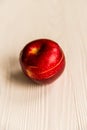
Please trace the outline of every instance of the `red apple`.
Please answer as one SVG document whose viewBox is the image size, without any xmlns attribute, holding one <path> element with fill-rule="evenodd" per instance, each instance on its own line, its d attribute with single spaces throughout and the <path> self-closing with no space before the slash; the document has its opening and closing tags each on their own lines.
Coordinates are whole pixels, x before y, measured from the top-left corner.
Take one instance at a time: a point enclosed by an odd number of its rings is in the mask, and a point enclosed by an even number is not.
<svg viewBox="0 0 87 130">
<path fill-rule="evenodd" d="M 35 81 L 40 81 L 42 82 L 47 81 L 51 81 L 51 79 L 55 79 L 55 77 L 57 77 L 63 72 L 65 65 L 65 57 L 63 52 L 60 46 L 55 42 L 51 40 L 47 39 L 40 39 L 33 41 L 27 44 L 23 49 L 20 54 L 20 63 L 23 71 L 29 78 L 34 80 Z"/>
</svg>

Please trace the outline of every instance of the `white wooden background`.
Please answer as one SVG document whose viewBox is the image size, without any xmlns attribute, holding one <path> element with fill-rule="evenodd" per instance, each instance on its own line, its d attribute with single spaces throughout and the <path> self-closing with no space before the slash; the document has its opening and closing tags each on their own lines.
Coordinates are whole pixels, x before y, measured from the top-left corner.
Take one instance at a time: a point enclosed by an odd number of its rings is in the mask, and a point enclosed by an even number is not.
<svg viewBox="0 0 87 130">
<path fill-rule="evenodd" d="M 87 0 L 0 0 L 0 130 L 87 130 Z M 36 85 L 30 81 L 25 77 L 21 71 L 19 63 L 19 55 L 20 51 L 26 43 L 37 38 L 48 38 L 58 42 L 63 49 L 65 53 L 66 57 L 66 67 L 64 73 L 54 82 L 48 85 Z"/>
</svg>

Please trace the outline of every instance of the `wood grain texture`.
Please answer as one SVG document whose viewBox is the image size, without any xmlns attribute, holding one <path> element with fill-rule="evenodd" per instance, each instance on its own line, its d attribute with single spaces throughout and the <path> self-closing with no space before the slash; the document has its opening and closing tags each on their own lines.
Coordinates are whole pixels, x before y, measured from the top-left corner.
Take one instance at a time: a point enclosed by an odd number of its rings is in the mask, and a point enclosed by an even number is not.
<svg viewBox="0 0 87 130">
<path fill-rule="evenodd" d="M 87 130 L 87 1 L 85 0 L 43 0 L 45 1 L 37 0 L 1 0 L 0 3 L 0 130 Z M 49 38 L 58 42 L 63 49 L 65 53 L 66 57 L 66 67 L 64 72 L 56 81 L 51 84 L 47 85 L 37 85 L 33 83 L 26 78 L 21 71 L 19 63 L 19 55 L 20 51 L 26 43 L 32 40 L 39 38 L 45 38 Z"/>
</svg>

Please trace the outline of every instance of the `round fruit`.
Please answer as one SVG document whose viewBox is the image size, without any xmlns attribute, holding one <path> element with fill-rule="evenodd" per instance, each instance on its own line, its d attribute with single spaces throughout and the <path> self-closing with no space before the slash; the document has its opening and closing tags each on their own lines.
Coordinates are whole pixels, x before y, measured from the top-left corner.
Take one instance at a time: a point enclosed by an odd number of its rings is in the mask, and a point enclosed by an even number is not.
<svg viewBox="0 0 87 130">
<path fill-rule="evenodd" d="M 27 44 L 23 49 L 20 54 L 20 63 L 23 71 L 27 76 L 35 81 L 39 81 L 43 82 L 47 81 L 51 81 L 51 79 L 55 79 L 55 77 L 57 77 L 63 72 L 65 65 L 65 57 L 63 52 L 60 46 L 55 42 L 51 40 L 47 39 L 37 39 L 39 40 L 35 40 Z"/>
</svg>

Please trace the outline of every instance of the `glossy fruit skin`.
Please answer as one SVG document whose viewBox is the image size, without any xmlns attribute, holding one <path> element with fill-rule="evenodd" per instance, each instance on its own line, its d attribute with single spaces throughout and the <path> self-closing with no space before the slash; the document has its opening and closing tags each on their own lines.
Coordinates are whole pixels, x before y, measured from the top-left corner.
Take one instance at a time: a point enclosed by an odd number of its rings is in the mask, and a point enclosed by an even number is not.
<svg viewBox="0 0 87 130">
<path fill-rule="evenodd" d="M 37 82 L 44 82 L 45 84 L 45 80 L 47 82 L 49 82 L 55 79 L 60 76 L 60 75 L 63 71 L 65 67 L 65 57 L 63 51 L 59 45 L 55 42 L 51 40 L 47 39 L 39 39 L 32 41 L 26 45 L 25 46 L 21 52 L 20 55 L 20 63 L 23 71 L 27 77 Z"/>
</svg>

